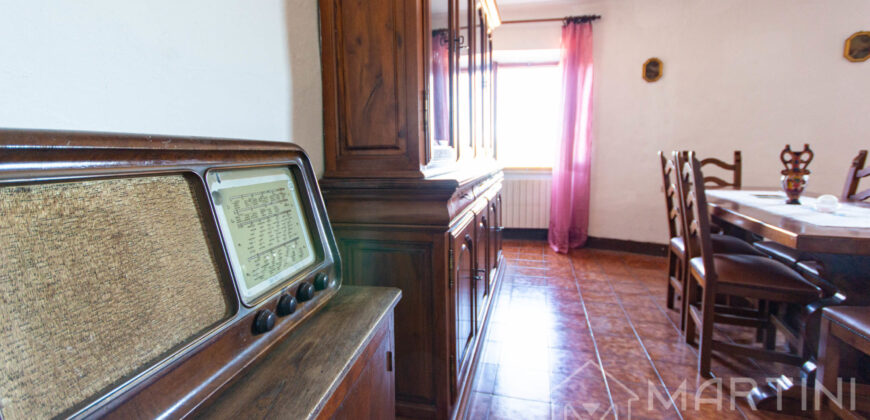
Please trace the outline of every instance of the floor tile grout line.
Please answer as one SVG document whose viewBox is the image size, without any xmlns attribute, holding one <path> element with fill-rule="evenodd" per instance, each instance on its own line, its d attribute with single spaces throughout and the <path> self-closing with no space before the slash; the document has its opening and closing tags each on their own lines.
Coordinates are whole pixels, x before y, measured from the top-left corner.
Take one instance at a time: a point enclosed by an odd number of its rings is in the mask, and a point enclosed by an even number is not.
<svg viewBox="0 0 870 420">
<path fill-rule="evenodd" d="M 617 407 L 613 399 L 613 397 L 604 367 L 600 354 L 597 341 L 589 318 L 589 314 L 586 309 L 585 301 L 578 281 L 577 280 L 577 270 L 574 263 L 574 259 L 569 257 L 572 273 L 574 279 L 575 287 L 580 298 L 580 303 L 584 312 L 584 316 L 594 349 L 595 354 L 601 375 L 604 382 L 608 397 L 609 398 L 614 418 L 618 419 L 619 416 Z"/>
<path fill-rule="evenodd" d="M 675 405 L 675 401 L 670 396 L 670 391 L 664 382 L 663 379 L 658 371 L 658 368 L 652 360 L 651 355 L 647 354 L 651 361 L 656 372 L 665 388 L 669 393 L 669 397 Z M 620 297 L 620 305 L 628 318 L 632 328 L 638 336 L 638 338 L 641 342 L 645 352 L 646 352 L 645 344 L 643 344 L 643 339 L 637 334 L 632 320 L 625 310 Z M 676 328 L 675 324 L 667 315 L 659 302 L 654 300 L 653 302 L 659 310 L 672 325 Z M 749 418 L 743 410 L 740 404 L 736 405 L 737 410 L 744 419 L 748 419 Z M 720 334 L 733 343 L 735 342 L 729 335 L 720 329 Z M 690 348 L 697 357 L 698 352 L 695 348 L 695 346 L 687 343 L 682 343 Z M 632 268 L 623 262 L 623 264 L 630 272 Z M 758 366 L 754 359 L 748 359 L 752 361 L 755 366 Z M 645 285 L 643 286 L 650 292 L 649 288 Z M 682 333 L 677 329 L 678 332 Z"/>
<path fill-rule="evenodd" d="M 730 335 L 719 327 L 714 326 L 720 334 L 722 336 L 731 343 L 736 343 Z M 756 360 L 751 358 L 747 358 L 757 370 L 763 370 Z M 742 407 L 738 404 L 736 408 L 745 419 L 750 418 L 744 411 Z M 694 343 L 691 344 L 682 342 L 687 346 L 697 355 L 698 351 Z M 658 301 L 654 301 L 654 303 L 660 311 L 669 310 L 662 307 Z M 676 325 L 665 313 L 666 318 L 676 329 Z M 682 337 L 684 333 L 677 328 L 678 331 Z M 649 288 L 644 283 L 644 287 L 650 292 Z M 711 356 L 713 357 L 717 357 L 716 353 Z M 630 271 L 632 269 L 626 265 Z M 725 360 L 720 357 L 718 357 L 721 360 Z M 714 377 L 717 375 L 713 372 Z"/>
<path fill-rule="evenodd" d="M 530 290 L 543 286 L 551 294 L 556 289 L 570 290 L 570 283 L 574 285 L 584 317 L 595 352 L 595 358 L 602 368 L 601 372 L 605 383 L 605 388 L 611 403 L 611 407 L 616 408 L 614 397 L 609 381 L 604 373 L 602 355 L 596 334 L 592 328 L 587 305 L 587 301 L 580 286 L 580 279 L 588 277 L 582 273 L 589 273 L 600 282 L 608 282 L 609 294 L 612 294 L 627 320 L 634 336 L 638 340 L 647 359 L 651 364 L 660 384 L 667 390 L 668 386 L 664 382 L 659 365 L 670 363 L 664 360 L 654 360 L 648 350 L 644 339 L 639 336 L 637 321 L 628 312 L 627 308 L 631 305 L 632 301 L 625 301 L 632 295 L 642 295 L 635 293 L 625 293 L 617 292 L 617 282 L 620 278 L 633 279 L 636 290 L 646 291 L 647 296 L 654 296 L 652 284 L 656 279 L 651 273 L 654 269 L 652 265 L 639 261 L 643 266 L 634 267 L 631 260 L 626 257 L 623 252 L 614 252 L 616 258 L 597 258 L 595 253 L 583 255 L 582 251 L 576 254 L 572 253 L 568 261 L 571 266 L 570 273 L 542 276 L 530 276 L 526 274 L 513 274 L 506 276 L 511 280 L 511 296 L 516 289 L 523 293 L 521 289 L 526 288 Z M 546 272 L 550 265 L 562 266 L 563 262 L 553 258 L 549 254 L 542 254 L 542 260 L 529 260 L 529 266 L 511 265 L 515 268 L 529 268 L 533 272 L 539 270 Z M 664 328 L 668 325 L 679 333 L 679 330 L 670 316 L 670 310 L 665 309 L 660 300 L 650 297 L 648 301 L 653 303 L 658 310 L 657 314 L 665 316 L 666 323 L 662 324 Z M 513 282 L 522 277 L 526 277 L 542 279 L 563 278 L 562 287 L 556 287 L 551 284 L 526 284 Z M 716 328 L 717 333 L 730 342 L 740 342 L 744 341 L 742 333 L 735 335 L 731 331 Z M 758 417 L 754 414 L 750 416 L 744 404 L 737 404 L 737 411 L 741 417 L 753 419 Z M 542 401 L 487 393 L 491 398 L 495 397 L 534 402 L 543 405 Z M 726 375 L 718 375 L 726 378 L 729 371 L 733 371 L 734 367 L 729 368 L 729 359 L 717 357 L 720 361 L 724 362 L 723 368 Z M 754 359 L 746 359 L 760 372 L 765 371 L 765 367 L 757 364 Z M 697 355 L 696 346 L 685 344 L 693 355 Z M 551 415 L 554 403 L 551 395 L 549 399 Z M 492 402 L 487 413 L 488 418 L 492 412 Z M 683 412 L 676 410 L 680 418 L 684 417 Z M 675 403 L 668 390 L 672 405 L 676 407 Z M 542 253 L 546 252 L 546 248 L 541 247 Z M 597 284 L 604 290 L 603 284 Z M 687 363 L 675 363 L 680 366 Z M 655 341 L 655 336 L 648 339 Z M 548 374 L 554 373 L 548 369 Z M 610 265 L 606 263 L 616 263 Z"/>
<path fill-rule="evenodd" d="M 658 370 L 652 357 L 648 351 L 642 339 L 638 333 L 630 316 L 625 309 L 621 299 L 613 287 L 612 282 L 608 281 L 608 284 L 616 297 L 617 295 L 616 303 L 622 311 L 632 330 L 634 336 L 640 344 L 640 346 L 657 377 L 660 385 L 664 388 L 667 393 L 672 406 L 680 419 L 684 418 L 683 413 L 678 409 L 676 404 L 667 385 L 664 382 L 663 378 Z M 628 269 L 630 274 L 631 269 L 621 260 L 620 262 Z M 660 314 L 670 321 L 669 317 L 664 313 Z M 596 262 L 600 268 L 600 264 Z"/>
<path fill-rule="evenodd" d="M 661 377 L 655 362 L 646 350 L 643 340 L 637 333 L 633 322 L 624 307 L 621 296 L 613 289 L 615 295 L 617 295 L 619 299 L 619 303 L 627 317 L 637 337 L 641 342 L 645 352 L 652 364 L 660 380 L 665 387 L 666 390 L 670 393 L 667 386 L 663 381 L 663 377 Z M 659 312 L 663 314 L 670 324 L 682 335 L 678 328 L 676 328 L 676 324 L 670 319 L 664 311 L 665 310 L 658 301 L 653 300 L 653 302 L 659 311 Z M 734 344 L 735 342 L 731 336 L 720 328 L 717 328 L 721 335 Z M 738 404 L 736 407 L 738 412 L 746 419 L 750 418 L 745 412 L 742 406 Z M 697 356 L 697 350 L 695 345 L 691 345 L 687 343 L 683 343 L 687 345 L 693 353 Z M 758 364 L 756 360 L 750 358 L 749 361 L 751 361 L 754 366 L 760 370 L 764 369 Z M 625 268 L 630 272 L 634 269 L 628 265 L 624 261 L 621 261 Z M 651 291 L 647 285 L 643 283 L 643 287 L 652 295 Z M 671 397 L 669 396 L 674 404 L 675 403 Z"/>
<path fill-rule="evenodd" d="M 510 399 L 549 405 L 548 406 L 548 413 L 551 411 L 552 403 L 548 395 L 548 401 L 544 402 L 537 400 L 507 395 L 496 394 L 494 390 L 485 394 L 490 395 L 490 403 L 486 415 L 483 420 L 488 420 L 491 413 L 492 403 L 493 403 L 492 399 L 496 397 L 504 399 Z M 496 365 L 497 367 L 494 382 L 497 382 L 502 365 L 500 361 Z M 485 340 L 484 345 L 484 353 L 488 342 L 488 336 L 491 330 L 489 328 L 486 336 L 481 338 Z M 499 299 L 501 299 L 501 294 L 508 290 L 503 283 L 499 291 Z M 506 258 L 505 260 L 507 264 L 506 270 L 509 268 L 511 259 Z M 513 283 L 512 281 L 511 286 L 508 297 L 512 294 Z M 548 383 L 549 381 L 549 371 L 548 373 Z M 472 382 L 472 391 L 474 386 Z"/>
</svg>

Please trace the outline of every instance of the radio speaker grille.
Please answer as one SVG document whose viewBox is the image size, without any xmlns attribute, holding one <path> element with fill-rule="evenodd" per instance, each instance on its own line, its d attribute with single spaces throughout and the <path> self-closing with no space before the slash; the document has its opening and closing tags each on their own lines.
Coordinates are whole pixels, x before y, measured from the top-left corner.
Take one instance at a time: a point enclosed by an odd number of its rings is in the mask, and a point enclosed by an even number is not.
<svg viewBox="0 0 870 420">
<path fill-rule="evenodd" d="M 137 374 L 231 315 L 232 307 L 224 291 L 204 226 L 192 181 L 180 174 L 6 187 L 0 188 L 0 413 L 4 419 L 39 418 L 69 414 Z"/>
</svg>

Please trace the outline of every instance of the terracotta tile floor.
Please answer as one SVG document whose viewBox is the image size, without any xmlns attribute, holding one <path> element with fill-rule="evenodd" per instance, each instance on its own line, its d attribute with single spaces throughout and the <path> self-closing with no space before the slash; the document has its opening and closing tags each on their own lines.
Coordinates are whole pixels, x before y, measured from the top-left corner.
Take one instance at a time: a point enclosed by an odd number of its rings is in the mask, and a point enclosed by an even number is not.
<svg viewBox="0 0 870 420">
<path fill-rule="evenodd" d="M 653 419 L 703 418 L 732 419 L 783 418 L 788 416 L 753 411 L 743 397 L 751 385 L 740 384 L 733 390 L 731 378 L 748 377 L 762 384 L 765 378 L 785 373 L 796 376 L 797 369 L 776 365 L 760 365 L 752 361 L 714 358 L 714 374 L 723 379 L 723 392 L 718 396 L 713 385 L 697 396 L 696 391 L 704 380 L 697 375 L 697 355 L 695 347 L 685 344 L 679 334 L 679 314 L 665 308 L 666 282 L 665 259 L 620 252 L 585 249 L 576 251 L 567 256 L 554 253 L 541 241 L 505 241 L 504 251 L 508 265 L 505 278 L 496 300 L 480 366 L 475 379 L 471 410 L 473 419 L 535 419 L 620 418 Z M 722 338 L 751 343 L 755 336 L 754 331 L 743 329 L 718 330 Z M 682 385 L 687 392 L 677 392 Z"/>
</svg>

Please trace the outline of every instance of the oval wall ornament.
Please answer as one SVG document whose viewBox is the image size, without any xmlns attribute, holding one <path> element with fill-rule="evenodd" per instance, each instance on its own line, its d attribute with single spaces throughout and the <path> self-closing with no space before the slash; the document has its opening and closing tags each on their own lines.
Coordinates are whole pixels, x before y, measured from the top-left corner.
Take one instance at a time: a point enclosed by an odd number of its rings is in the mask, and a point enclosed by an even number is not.
<svg viewBox="0 0 870 420">
<path fill-rule="evenodd" d="M 658 80 L 662 77 L 663 73 L 663 65 L 662 61 L 658 58 L 653 57 L 647 60 L 643 65 L 643 79 L 649 82 L 654 82 Z"/>
<path fill-rule="evenodd" d="M 848 60 L 854 62 L 860 62 L 867 61 L 870 56 L 870 32 L 866 31 L 861 31 L 854 34 L 846 40 L 844 50 L 844 57 Z"/>
</svg>

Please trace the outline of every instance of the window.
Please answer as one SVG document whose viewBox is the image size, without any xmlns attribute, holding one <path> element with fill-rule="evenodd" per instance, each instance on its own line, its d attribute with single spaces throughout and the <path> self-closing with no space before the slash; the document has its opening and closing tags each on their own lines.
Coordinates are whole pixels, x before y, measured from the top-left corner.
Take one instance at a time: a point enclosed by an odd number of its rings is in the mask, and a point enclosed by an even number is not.
<svg viewBox="0 0 870 420">
<path fill-rule="evenodd" d="M 560 142 L 562 114 L 561 109 L 561 73 L 558 64 L 551 62 L 543 64 L 523 64 L 499 63 L 497 72 L 496 129 L 498 140 L 498 161 L 507 168 L 550 168 L 554 165 Z"/>
</svg>

